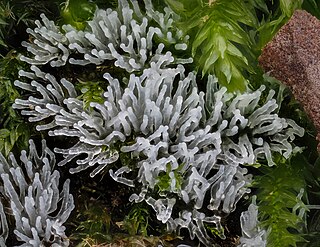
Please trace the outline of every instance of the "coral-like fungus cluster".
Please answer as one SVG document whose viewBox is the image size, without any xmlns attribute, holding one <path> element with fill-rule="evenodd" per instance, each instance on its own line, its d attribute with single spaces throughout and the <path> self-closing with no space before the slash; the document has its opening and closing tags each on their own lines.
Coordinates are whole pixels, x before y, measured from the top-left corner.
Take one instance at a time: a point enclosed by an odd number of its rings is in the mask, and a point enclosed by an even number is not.
<svg viewBox="0 0 320 247">
<path fill-rule="evenodd" d="M 20 161 L 19 163 L 12 154 L 7 161 L 0 153 L 1 192 L 0 210 L 1 230 L 0 246 L 6 246 L 5 243 L 10 231 L 8 222 L 14 220 L 15 224 L 13 232 L 17 240 L 23 244 L 18 246 L 31 246 L 35 247 L 48 245 L 53 246 L 69 246 L 69 241 L 65 233 L 65 229 L 64 225 L 74 207 L 73 197 L 69 192 L 69 187 L 70 181 L 66 180 L 60 192 L 59 187 L 59 181 L 60 175 L 58 171 L 54 169 L 56 161 L 54 153 L 50 149 L 46 147 L 45 141 L 42 142 L 42 154 L 38 154 L 34 143 L 31 139 L 29 155 L 24 151 L 21 152 Z"/>
</svg>

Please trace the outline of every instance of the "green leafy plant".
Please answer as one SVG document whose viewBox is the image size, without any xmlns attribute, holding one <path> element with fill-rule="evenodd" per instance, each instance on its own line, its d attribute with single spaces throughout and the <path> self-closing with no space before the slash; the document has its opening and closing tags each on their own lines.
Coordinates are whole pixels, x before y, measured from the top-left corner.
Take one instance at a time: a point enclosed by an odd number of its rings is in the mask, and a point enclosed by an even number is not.
<svg viewBox="0 0 320 247">
<path fill-rule="evenodd" d="M 18 114 L 11 106 L 16 98 L 20 96 L 19 92 L 16 89 L 13 84 L 14 78 L 16 78 L 19 69 L 23 67 L 21 63 L 18 59 L 16 51 L 11 51 L 6 56 L 1 58 L 0 61 L 0 110 L 1 114 L 0 123 L 0 150 L 4 155 L 8 155 L 11 150 L 15 147 L 19 149 L 27 149 L 28 145 L 28 141 L 30 137 L 30 129 L 29 127 Z"/>
<path fill-rule="evenodd" d="M 300 8 L 304 0 L 279 0 L 277 1 L 271 1 L 270 7 L 264 11 L 263 17 L 260 21 L 259 26 L 257 30 L 258 40 L 257 38 L 254 46 L 253 49 L 260 52 L 263 47 L 269 42 L 276 33 L 290 18 L 295 10 Z M 264 2 L 266 1 L 258 0 L 260 2 Z"/>
<path fill-rule="evenodd" d="M 301 162 L 307 169 L 305 176 L 305 178 L 308 185 L 308 198 L 311 205 L 307 205 L 311 212 L 308 215 L 307 225 L 307 229 L 303 237 L 307 242 L 300 244 L 300 246 L 307 247 L 316 247 L 320 245 L 320 208 L 319 204 L 320 188 L 320 157 L 317 158 L 315 162 L 312 162 L 313 159 L 309 157 L 307 158 L 305 154 Z"/>
<path fill-rule="evenodd" d="M 225 232 L 224 228 L 218 229 L 214 226 L 206 223 L 204 225 L 206 229 L 208 229 L 211 234 L 215 236 L 217 236 L 222 239 L 225 239 Z"/>
<path fill-rule="evenodd" d="M 266 1 L 260 0 L 240 1 L 242 0 L 211 0 L 207 1 L 201 0 L 194 1 L 188 0 L 179 1 L 175 0 L 166 0 L 172 9 L 181 16 L 180 24 L 191 37 L 192 45 L 192 54 L 196 62 L 197 66 L 202 72 L 202 74 L 214 74 L 217 76 L 219 83 L 225 86 L 231 91 L 244 91 L 248 83 L 247 79 L 249 75 L 255 73 L 256 68 L 256 60 L 259 55 L 262 48 L 273 36 L 276 32 L 290 17 L 295 9 L 301 6 L 302 1 L 286 0 L 272 1 L 270 8 L 267 6 Z M 276 11 L 269 10 L 276 9 Z"/>
<path fill-rule="evenodd" d="M 302 162 L 302 155 L 299 154 L 289 160 L 286 160 L 281 157 L 278 157 L 277 167 L 267 167 L 263 166 L 259 169 L 265 174 L 255 178 L 254 186 L 257 190 L 257 198 L 259 209 L 259 217 L 262 227 L 268 230 L 267 242 L 269 247 L 288 246 L 296 246 L 298 242 L 305 242 L 301 234 L 305 231 L 306 223 L 306 213 L 309 209 L 304 202 L 307 202 L 306 193 L 306 183 L 304 177 L 305 171 L 304 162 Z"/>
<path fill-rule="evenodd" d="M 148 220 L 150 216 L 148 210 L 146 206 L 144 208 L 143 206 L 138 204 L 139 205 L 134 205 L 130 211 L 125 217 L 123 223 L 123 227 L 129 234 L 130 235 L 136 235 L 138 234 L 144 236 L 148 236 L 147 231 L 148 226 L 149 228 Z"/>
<path fill-rule="evenodd" d="M 104 206 L 96 201 L 92 200 L 94 201 L 84 202 L 82 210 L 78 210 L 77 220 L 79 224 L 76 229 L 77 233 L 73 234 L 73 238 L 77 239 L 81 239 L 81 242 L 78 246 L 86 247 L 94 244 L 107 242 L 111 240 L 110 228 L 111 226 L 111 218 L 110 211 Z"/>
<path fill-rule="evenodd" d="M 212 73 L 218 77 L 219 83 L 227 87 L 230 91 L 239 90 L 244 91 L 246 87 L 247 82 L 243 71 L 252 71 L 247 58 L 250 53 L 249 49 L 252 44 L 250 37 L 242 25 L 255 28 L 258 24 L 258 20 L 255 14 L 255 8 L 251 5 L 247 4 L 243 1 L 237 0 L 227 1 L 223 0 L 206 2 L 201 0 L 192 3 L 188 0 L 181 1 L 169 0 L 167 1 L 174 11 L 182 16 L 183 25 L 187 27 L 187 32 L 191 34 L 192 46 L 192 54 L 203 74 Z"/>
<path fill-rule="evenodd" d="M 320 2 L 316 0 L 304 0 L 303 3 L 302 8 L 306 10 L 310 13 L 315 16 L 319 19 L 320 19 Z"/>
<path fill-rule="evenodd" d="M 64 6 L 61 11 L 62 21 L 63 24 L 69 24 L 73 26 L 79 30 L 83 30 L 86 26 L 86 21 L 90 20 L 93 16 L 96 8 L 95 4 L 86 0 L 67 0 L 64 4 Z"/>
<path fill-rule="evenodd" d="M 102 82 L 84 82 L 80 80 L 78 80 L 79 82 L 77 85 L 77 87 L 81 92 L 82 93 L 79 97 L 78 95 L 78 99 L 82 100 L 84 104 L 84 108 L 88 109 L 90 107 L 90 103 L 92 102 L 101 103 L 101 105 L 104 101 L 103 95 L 104 91 L 105 91 L 103 87 Z"/>
<path fill-rule="evenodd" d="M 7 46 L 4 40 L 5 38 L 6 33 L 5 31 L 9 24 L 6 20 L 10 18 L 15 19 L 14 15 L 13 14 L 12 9 L 8 1 L 6 4 L 5 2 L 1 2 L 0 5 L 0 46 L 2 46 L 7 47 Z"/>
<path fill-rule="evenodd" d="M 170 191 L 170 186 L 172 177 L 170 177 L 170 174 L 172 170 L 170 162 L 168 165 L 167 163 L 167 168 L 166 172 L 162 172 L 159 176 L 158 180 L 156 184 L 156 185 L 159 189 L 159 191 L 160 193 L 164 191 Z M 183 181 L 183 175 L 181 171 L 183 168 L 184 164 L 180 164 L 178 168 L 172 172 L 174 177 L 176 181 L 175 189 L 178 190 L 182 189 L 181 188 L 181 185 Z"/>
</svg>

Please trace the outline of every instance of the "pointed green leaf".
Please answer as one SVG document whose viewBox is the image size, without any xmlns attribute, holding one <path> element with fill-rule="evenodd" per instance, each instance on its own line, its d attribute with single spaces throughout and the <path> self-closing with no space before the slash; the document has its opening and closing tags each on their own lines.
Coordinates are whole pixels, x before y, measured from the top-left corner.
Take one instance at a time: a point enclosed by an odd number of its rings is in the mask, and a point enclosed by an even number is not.
<svg viewBox="0 0 320 247">
<path fill-rule="evenodd" d="M 4 139 L 8 137 L 10 135 L 10 131 L 7 129 L 0 129 L 0 139 Z"/>
<path fill-rule="evenodd" d="M 209 56 L 208 54 L 208 59 L 206 59 L 204 66 L 202 70 L 203 70 L 203 74 L 207 73 L 209 71 L 213 71 L 214 65 L 214 64 L 217 60 L 219 58 L 218 51 L 214 50 L 212 51 L 211 52 Z"/>
</svg>

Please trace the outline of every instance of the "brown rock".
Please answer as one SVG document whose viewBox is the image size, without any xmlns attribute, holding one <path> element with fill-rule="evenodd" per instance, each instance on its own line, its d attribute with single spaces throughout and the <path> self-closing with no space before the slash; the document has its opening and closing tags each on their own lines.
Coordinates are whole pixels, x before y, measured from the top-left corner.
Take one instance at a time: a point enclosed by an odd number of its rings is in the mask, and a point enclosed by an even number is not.
<svg viewBox="0 0 320 247">
<path fill-rule="evenodd" d="M 282 27 L 272 40 L 266 46 L 263 50 L 259 60 L 260 65 L 273 76 L 284 83 L 289 86 L 297 100 L 303 105 L 304 109 L 310 117 L 318 131 L 317 140 L 320 141 L 320 21 L 305 11 L 297 10 L 287 24 Z M 320 142 L 318 145 L 318 151 L 320 151 Z"/>
</svg>

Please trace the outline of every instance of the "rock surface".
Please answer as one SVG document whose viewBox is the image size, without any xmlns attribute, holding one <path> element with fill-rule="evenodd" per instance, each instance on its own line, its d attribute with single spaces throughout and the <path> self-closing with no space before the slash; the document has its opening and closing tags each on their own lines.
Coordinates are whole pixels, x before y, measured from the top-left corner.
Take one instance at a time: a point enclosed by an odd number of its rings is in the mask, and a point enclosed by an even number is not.
<svg viewBox="0 0 320 247">
<path fill-rule="evenodd" d="M 320 141 L 320 21 L 315 17 L 305 11 L 297 10 L 287 24 L 282 27 L 272 40 L 265 46 L 259 59 L 260 64 L 266 72 L 270 72 L 270 74 L 287 85 L 292 91 L 296 99 L 303 105 L 304 109 L 312 120 L 318 132 L 316 140 Z M 318 145 L 318 151 L 320 151 L 320 142 Z"/>
</svg>

